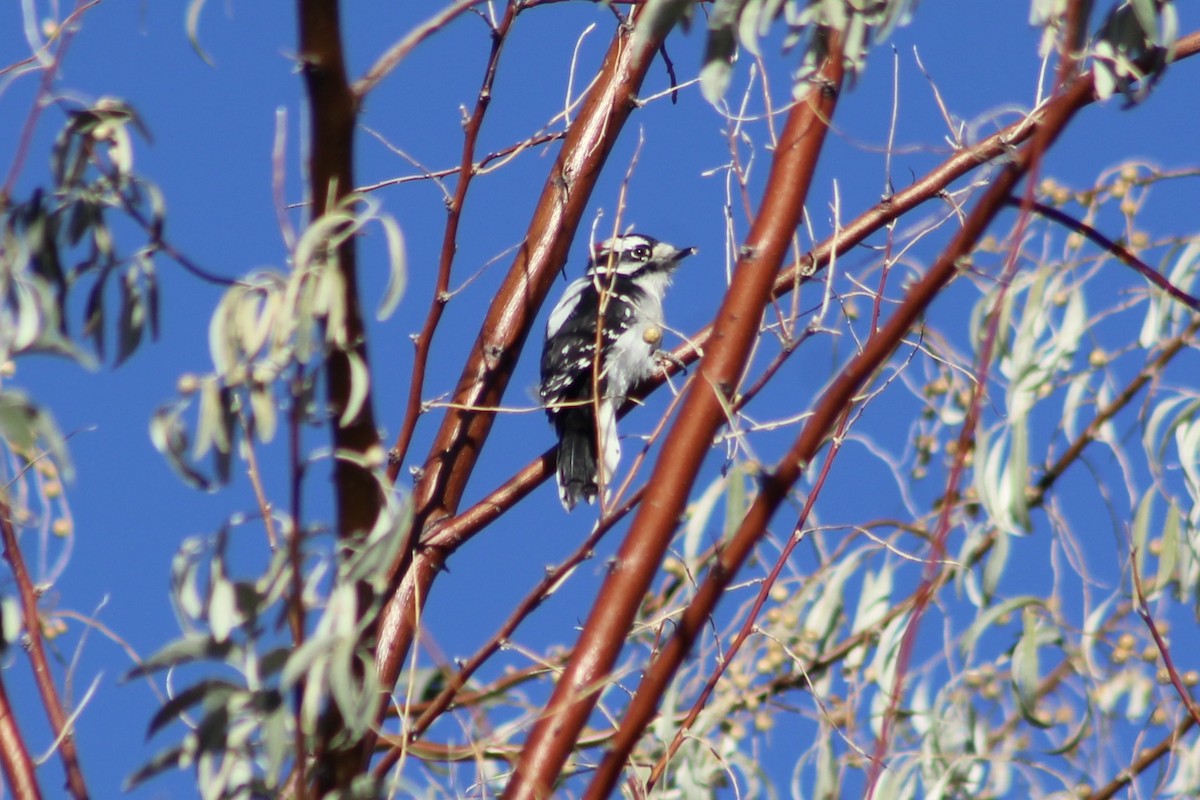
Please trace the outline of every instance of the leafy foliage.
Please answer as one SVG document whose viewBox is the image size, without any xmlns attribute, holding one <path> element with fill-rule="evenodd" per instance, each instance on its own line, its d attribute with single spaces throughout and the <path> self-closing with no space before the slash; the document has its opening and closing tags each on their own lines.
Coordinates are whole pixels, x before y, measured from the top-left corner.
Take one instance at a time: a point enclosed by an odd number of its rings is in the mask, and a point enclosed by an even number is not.
<svg viewBox="0 0 1200 800">
<path fill-rule="evenodd" d="M 792 143 L 776 121 L 838 94 L 819 70 L 861 75 L 875 46 L 902 25 L 921 23 L 915 0 L 651 0 L 617 12 L 611 52 L 590 82 L 567 67 L 565 110 L 509 147 L 477 153 L 509 34 L 518 15 L 555 13 L 556 2 L 519 3 L 452 3 L 396 42 L 357 84 L 340 75 L 340 54 L 302 49 L 313 126 L 306 178 L 352 175 L 351 149 L 328 131 L 350 130 L 381 78 L 426 39 L 459 35 L 450 23 L 473 10 L 487 29 L 485 69 L 475 108 L 462 107 L 462 164 L 398 177 L 396 208 L 416 209 L 430 180 L 446 227 L 397 447 L 385 456 L 372 423 L 352 448 L 343 437 L 373 404 L 379 374 L 366 358 L 366 337 L 395 334 L 361 326 L 355 256 L 368 231 L 381 233 L 387 276 L 373 303 L 385 321 L 409 288 L 404 236 L 379 193 L 338 184 L 305 186 L 305 196 L 328 198 L 273 268 L 228 282 L 207 327 L 211 371 L 180 375 L 177 395 L 150 420 L 150 439 L 186 484 L 213 493 L 244 473 L 258 507 L 180 545 L 169 578 L 180 634 L 128 673 L 166 686 L 148 734 L 173 739 L 128 780 L 131 788 L 169 770 L 191 771 L 203 798 L 437 796 L 498 793 L 607 794 L 606 775 L 630 797 L 781 796 L 910 798 L 1111 796 L 1127 787 L 1140 796 L 1183 798 L 1199 795 L 1195 659 L 1185 651 L 1200 618 L 1200 393 L 1195 389 L 1200 235 L 1159 224 L 1152 200 L 1200 174 L 1131 160 L 1095 170 L 1092 180 L 1065 182 L 1046 165 L 1058 125 L 1091 101 L 1145 99 L 1181 51 L 1177 11 L 1169 0 L 1128 0 L 1097 4 L 1033 0 L 1028 19 L 1042 30 L 1041 51 L 1006 56 L 1044 62 L 1015 123 L 989 137 L 972 137 L 933 87 L 952 144 L 943 161 L 897 190 L 890 133 L 880 201 L 847 218 L 836 188 L 828 215 L 809 204 L 801 226 L 762 218 L 760 159 L 777 166 Z M 698 360 L 680 394 L 717 390 L 724 423 L 693 486 L 648 480 L 679 407 L 648 396 L 621 429 L 644 442 L 585 541 L 540 578 L 470 658 L 442 658 L 425 604 L 449 604 L 454 621 L 489 604 L 490 586 L 430 597 L 429 586 L 483 532 L 522 528 L 516 507 L 554 467 L 540 455 L 466 509 L 439 469 L 462 464 L 465 485 L 492 431 L 477 420 L 511 421 L 508 407 L 463 403 L 463 385 L 509 379 L 519 356 L 494 342 L 528 342 L 543 288 L 563 265 L 528 253 L 567 252 L 576 227 L 562 220 L 592 192 L 612 140 L 570 151 L 578 129 L 620 132 L 601 96 L 657 103 L 681 87 L 645 94 L 627 53 L 658 53 L 668 32 L 702 13 L 708 22 L 698 89 L 722 116 L 728 150 L 706 176 L 724 181 L 723 224 L 729 297 L 739 295 L 743 272 L 771 268 L 776 284 L 763 311 L 692 332 L 663 367 L 670 374 Z M 50 182 L 24 199 L 0 198 L 0 363 L 43 352 L 120 365 L 159 330 L 157 257 L 166 254 L 196 273 L 165 239 L 165 203 L 154 185 L 134 172 L 134 132 L 146 132 L 131 106 L 109 98 L 69 112 L 51 155 Z M 71 534 L 61 483 L 71 470 L 64 438 L 39 400 L 6 385 L 0 391 L 0 435 L 11 480 L 0 503 L 0 532 L 20 602 L 0 601 L 2 644 L 22 641 L 34 655 L 56 631 L 20 558 L 19 530 L 58 533 Z M 520 627 L 544 603 L 642 565 L 616 557 L 601 570 L 579 569 L 631 508 L 666 507 L 672 490 L 687 500 L 628 631 L 595 608 L 583 631 L 606 630 L 617 667 L 597 670 L 569 625 L 535 636 Z M 542 180 L 548 160 L 518 158 L 539 146 L 562 147 L 502 289 L 465 293 L 456 248 L 483 224 L 461 215 L 472 181 L 496 169 Z M 433 417 L 454 440 L 416 463 L 412 501 L 394 488 L 417 424 Z M 435 335 L 444 309 L 464 305 L 479 334 L 461 366 Z M 743 326 L 754 342 L 734 381 L 710 386 L 709 356 Z M 747 234 L 769 228 L 792 243 L 792 263 L 763 265 Z M 346 523 L 364 500 L 339 473 L 351 464 L 382 510 L 363 530 Z M 203 0 L 191 0 L 184 25 L 197 52 Z M 557 707 L 551 694 L 577 672 L 585 689 Z M 46 702 L 71 777 L 69 728 Z M 658 170 L 632 156 L 616 213 L 635 177 Z M 1035 178 L 994 200 L 1018 167 Z M 427 371 L 457 389 L 446 399 L 423 382 Z M 337 522 L 310 509 L 332 493 Z M 639 511 L 628 538 L 654 533 Z M 840 396 L 827 428 L 813 422 Z M 950 278 L 922 297 L 939 268 Z M 748 534 L 750 559 L 731 560 Z"/>
</svg>

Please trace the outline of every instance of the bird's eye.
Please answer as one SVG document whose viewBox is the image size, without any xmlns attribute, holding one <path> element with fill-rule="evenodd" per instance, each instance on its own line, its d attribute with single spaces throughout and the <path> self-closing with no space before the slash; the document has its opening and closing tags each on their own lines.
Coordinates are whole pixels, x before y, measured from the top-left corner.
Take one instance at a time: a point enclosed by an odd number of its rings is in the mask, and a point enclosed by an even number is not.
<svg viewBox="0 0 1200 800">
<path fill-rule="evenodd" d="M 642 244 L 637 246 L 632 250 L 632 254 L 637 261 L 648 261 L 651 255 L 651 249 L 648 245 Z"/>
</svg>

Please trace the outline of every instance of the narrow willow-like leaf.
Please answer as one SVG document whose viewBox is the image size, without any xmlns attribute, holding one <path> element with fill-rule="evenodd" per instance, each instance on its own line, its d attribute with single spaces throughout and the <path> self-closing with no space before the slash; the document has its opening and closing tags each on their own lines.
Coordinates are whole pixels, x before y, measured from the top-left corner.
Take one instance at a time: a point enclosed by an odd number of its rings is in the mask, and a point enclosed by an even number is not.
<svg viewBox="0 0 1200 800">
<path fill-rule="evenodd" d="M 387 240 L 389 275 L 387 285 L 376 313 L 376 318 L 381 321 L 388 319 L 399 305 L 407 287 L 408 270 L 406 250 L 403 234 L 399 226 L 393 218 L 387 215 L 379 215 L 377 219 L 384 231 Z"/>
<path fill-rule="evenodd" d="M 360 356 L 355 351 L 348 351 L 345 355 L 350 368 L 350 377 L 349 394 L 346 401 L 346 405 L 338 421 L 340 427 L 345 427 L 351 424 L 360 414 L 369 395 L 370 383 L 370 375 L 366 364 Z"/>
<path fill-rule="evenodd" d="M 975 655 L 974 650 L 977 642 L 981 636 L 991 631 L 999 619 L 1027 606 L 1041 606 L 1043 602 L 1041 598 L 1026 595 L 1011 598 L 980 613 L 960 638 L 958 650 L 965 659 L 972 659 Z"/>
<path fill-rule="evenodd" d="M 1038 616 L 1031 607 L 1025 607 L 1023 615 L 1023 631 L 1013 651 L 1011 678 L 1020 711 L 1025 719 L 1037 727 L 1048 727 L 1050 723 L 1038 712 L 1039 697 L 1038 692 L 1041 675 L 1040 670 Z"/>
<path fill-rule="evenodd" d="M 153 415 L 149 424 L 149 433 L 152 444 L 166 458 L 169 465 L 182 480 L 198 489 L 209 491 L 214 488 L 213 482 L 193 467 L 189 454 L 191 448 L 186 428 L 181 419 L 182 412 L 189 404 L 184 400 L 157 409 Z"/>
<path fill-rule="evenodd" d="M 137 275 L 133 269 L 126 274 L 121 297 L 121 307 L 118 319 L 118 350 L 115 363 L 121 364 L 136 351 L 141 341 L 146 320 L 146 311 L 141 291 L 137 283 Z"/>
<path fill-rule="evenodd" d="M 218 642 L 208 633 L 193 633 L 168 644 L 126 674 L 125 679 L 144 676 L 160 670 L 167 669 L 202 660 L 223 660 L 234 650 L 234 646 L 230 641 Z"/>
<path fill-rule="evenodd" d="M 210 678 L 204 679 L 172 696 L 153 716 L 148 726 L 147 737 L 152 736 L 167 724 L 175 720 L 189 708 L 198 703 L 205 702 L 212 702 L 215 697 L 216 702 L 223 703 L 228 696 L 239 691 L 244 691 L 243 687 L 222 679 Z"/>
<path fill-rule="evenodd" d="M 208 66 L 215 66 L 214 63 L 200 44 L 198 30 L 200 15 L 207 0 L 190 0 L 186 12 L 186 19 L 185 23 L 189 42 L 196 53 Z"/>
</svg>

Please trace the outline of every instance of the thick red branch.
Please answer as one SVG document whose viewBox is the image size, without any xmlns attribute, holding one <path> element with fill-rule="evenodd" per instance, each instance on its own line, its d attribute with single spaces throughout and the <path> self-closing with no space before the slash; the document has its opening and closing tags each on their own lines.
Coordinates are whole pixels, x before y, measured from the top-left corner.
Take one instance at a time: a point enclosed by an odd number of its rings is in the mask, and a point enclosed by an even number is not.
<svg viewBox="0 0 1200 800">
<path fill-rule="evenodd" d="M 2 681 L 0 679 L 0 766 L 3 770 L 6 783 L 13 797 L 19 800 L 40 800 L 41 794 L 37 783 L 34 765 L 22 736 Z"/>
<path fill-rule="evenodd" d="M 417 547 L 416 540 L 455 514 L 495 417 L 493 412 L 467 409 L 498 407 L 538 310 L 561 269 L 599 174 L 620 130 L 636 106 L 636 96 L 660 42 L 652 39 L 635 50 L 629 29 L 619 28 L 593 85 L 567 135 L 547 181 L 521 248 L 485 317 L 446 414 L 414 490 L 414 538 L 393 571 L 393 580 L 399 585 L 385 611 L 380 630 L 377 666 L 383 686 L 393 686 L 412 640 L 419 611 L 447 554 L 437 547 Z"/>
<path fill-rule="evenodd" d="M 12 519 L 11 509 L 7 503 L 0 502 L 0 537 L 2 541 L 4 558 L 9 564 L 19 594 L 22 618 L 28 642 L 26 649 L 30 660 L 36 685 L 52 731 L 58 743 L 57 747 L 66 773 L 68 791 L 75 800 L 84 800 L 89 794 L 78 758 L 75 739 L 67 713 L 63 706 L 57 690 L 43 640 L 41 620 L 37 604 L 37 594 L 20 549 Z M 5 719 L 6 724 L 14 724 L 10 712 Z"/>
<path fill-rule="evenodd" d="M 944 252 L 921 280 L 909 290 L 907 297 L 885 324 L 867 341 L 861 353 L 846 366 L 825 393 L 789 452 L 763 479 L 761 491 L 678 622 L 675 633 L 648 668 L 606 758 L 622 762 L 656 711 L 659 698 L 692 646 L 733 577 L 737 574 L 766 530 L 767 523 L 807 465 L 816 455 L 834 426 L 872 375 L 884 364 L 909 331 L 957 271 L 959 260 L 970 252 L 993 218 L 1004 208 L 1008 195 L 1028 169 L 1031 153 L 1044 151 L 1077 111 L 1088 103 L 1093 89 L 1090 80 L 1079 80 L 1048 106 L 1032 142 L 1017 160 L 1001 171 Z"/>
<path fill-rule="evenodd" d="M 801 218 L 805 199 L 844 76 L 840 47 L 835 45 L 807 97 L 794 107 L 778 143 L 760 210 L 751 229 L 730 286 L 715 321 L 711 342 L 696 377 L 691 381 L 678 418 L 667 435 L 648 485 L 648 490 L 589 617 L 572 656 L 560 678 L 545 713 L 532 730 L 504 798 L 539 798 L 549 796 L 562 768 L 584 726 L 623 645 L 638 608 L 660 564 L 713 435 L 724 425 L 776 277 Z"/>
</svg>

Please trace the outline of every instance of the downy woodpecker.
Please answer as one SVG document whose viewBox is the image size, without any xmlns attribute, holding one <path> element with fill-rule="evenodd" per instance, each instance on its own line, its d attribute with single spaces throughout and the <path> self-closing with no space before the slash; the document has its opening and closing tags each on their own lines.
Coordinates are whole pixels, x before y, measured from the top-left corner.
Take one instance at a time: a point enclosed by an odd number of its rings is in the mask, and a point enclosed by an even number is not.
<svg viewBox="0 0 1200 800">
<path fill-rule="evenodd" d="M 662 338 L 664 294 L 680 261 L 695 252 L 695 248 L 678 248 L 639 233 L 609 239 L 596 247 L 584 276 L 570 283 L 549 316 L 541 364 L 540 398 L 558 434 L 557 480 L 560 499 L 569 512 L 582 498 L 591 503 L 613 477 L 621 453 L 615 425 L 616 413 L 632 387 L 658 370 L 657 352 Z M 596 386 L 599 390 L 599 401 L 594 400 Z"/>
</svg>

